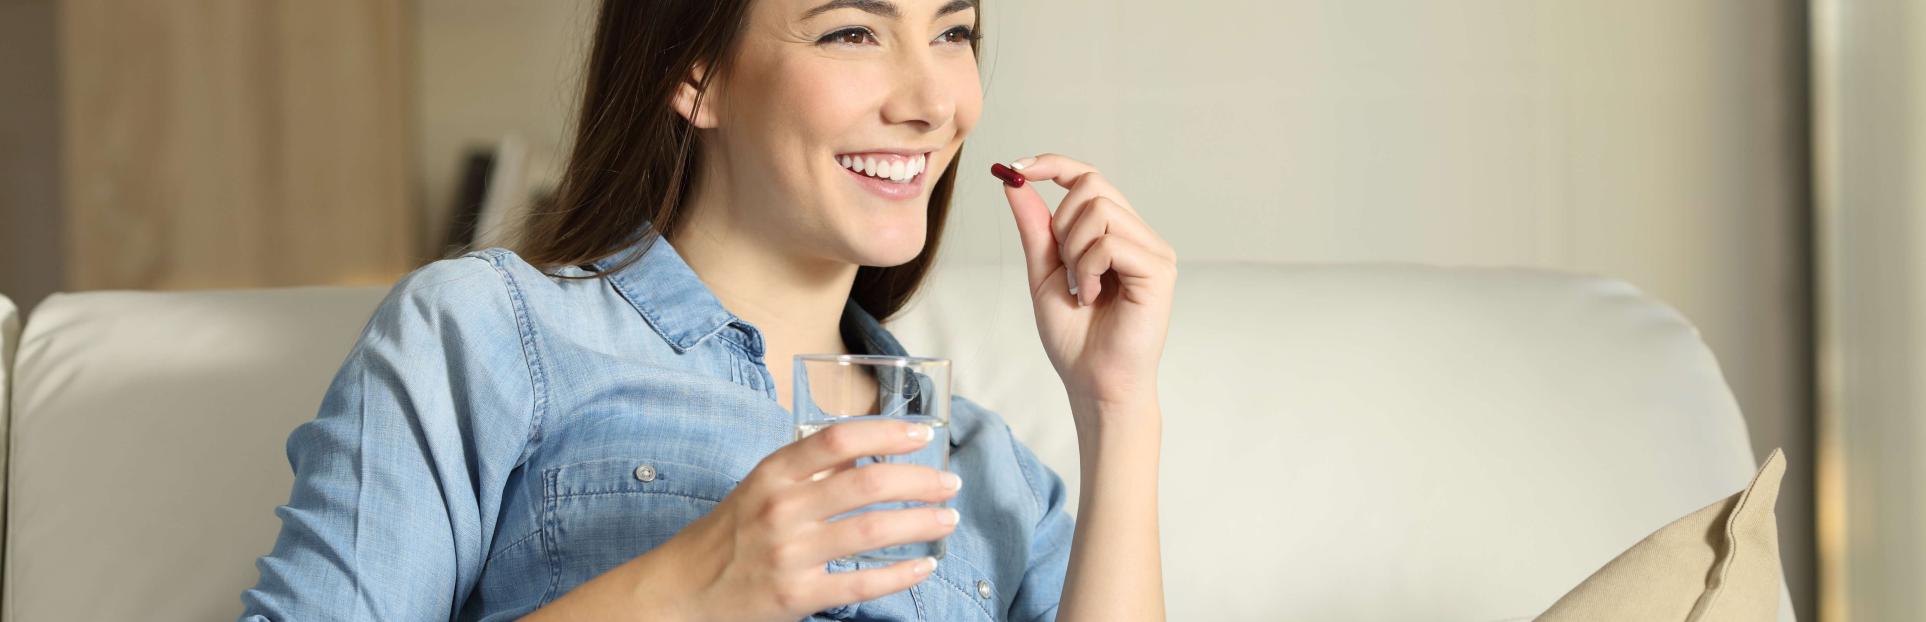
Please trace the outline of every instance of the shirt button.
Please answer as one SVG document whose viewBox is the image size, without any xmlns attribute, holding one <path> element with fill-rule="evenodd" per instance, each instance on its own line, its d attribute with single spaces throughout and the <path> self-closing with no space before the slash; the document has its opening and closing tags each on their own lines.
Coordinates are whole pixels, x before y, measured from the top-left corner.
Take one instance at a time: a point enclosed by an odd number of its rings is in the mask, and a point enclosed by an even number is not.
<svg viewBox="0 0 1926 622">
<path fill-rule="evenodd" d="M 992 587 L 989 581 L 985 580 L 980 580 L 976 582 L 976 589 L 979 596 L 986 599 L 990 598 L 992 595 Z"/>
<path fill-rule="evenodd" d="M 635 468 L 634 477 L 641 482 L 651 482 L 657 477 L 657 471 L 652 465 L 644 464 Z"/>
</svg>

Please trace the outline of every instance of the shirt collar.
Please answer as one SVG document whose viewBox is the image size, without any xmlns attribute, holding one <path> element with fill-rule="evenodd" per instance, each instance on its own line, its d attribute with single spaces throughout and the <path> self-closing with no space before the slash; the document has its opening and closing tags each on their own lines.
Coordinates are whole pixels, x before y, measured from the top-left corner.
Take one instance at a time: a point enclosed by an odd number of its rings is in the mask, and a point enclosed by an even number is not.
<svg viewBox="0 0 1926 622">
<path fill-rule="evenodd" d="M 598 272 L 606 272 L 619 266 L 639 252 L 642 256 L 632 264 L 608 276 L 610 283 L 678 354 L 687 352 L 714 335 L 727 334 L 724 329 L 733 324 L 741 326 L 746 337 L 740 344 L 757 358 L 765 355 L 759 330 L 727 310 L 664 237 L 651 232 L 640 241 L 609 257 L 592 264 Z M 902 346 L 878 321 L 852 298 L 847 301 L 840 320 L 840 327 L 845 340 L 851 345 L 860 345 L 866 354 L 907 355 Z"/>
<path fill-rule="evenodd" d="M 650 233 L 641 240 L 617 253 L 592 264 L 599 273 L 621 268 L 607 277 L 610 283 L 680 355 L 740 319 L 725 308 L 667 241 L 660 235 Z M 642 256 L 626 267 L 621 266 L 638 252 Z M 755 339 L 755 354 L 760 355 L 760 337 Z"/>
</svg>

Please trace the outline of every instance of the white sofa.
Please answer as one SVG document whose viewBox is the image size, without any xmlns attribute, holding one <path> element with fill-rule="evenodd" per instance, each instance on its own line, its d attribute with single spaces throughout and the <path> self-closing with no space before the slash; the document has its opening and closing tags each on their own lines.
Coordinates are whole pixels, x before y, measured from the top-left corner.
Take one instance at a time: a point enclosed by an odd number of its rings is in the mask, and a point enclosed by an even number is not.
<svg viewBox="0 0 1926 622">
<path fill-rule="evenodd" d="M 1756 465 L 1742 418 L 1711 354 L 1685 319 L 1619 281 L 1547 272 L 1387 266 L 1185 265 L 1162 374 L 1166 430 L 1161 502 L 1169 611 L 1171 620 L 1502 620 L 1531 618 L 1625 548 L 1665 523 L 1743 488 Z M 109 292 L 57 295 L 40 305 L 26 326 L 14 364 L 1 622 L 96 619 L 231 620 L 279 526 L 272 509 L 286 500 L 291 477 L 283 446 L 292 427 L 312 417 L 325 385 L 383 293 L 381 289 L 300 289 L 182 293 Z M 1060 386 L 1037 344 L 1019 266 L 945 266 L 910 312 L 891 326 L 912 352 L 955 358 L 957 391 L 999 411 L 1036 451 L 1071 482 L 1077 477 L 1074 438 Z"/>
</svg>

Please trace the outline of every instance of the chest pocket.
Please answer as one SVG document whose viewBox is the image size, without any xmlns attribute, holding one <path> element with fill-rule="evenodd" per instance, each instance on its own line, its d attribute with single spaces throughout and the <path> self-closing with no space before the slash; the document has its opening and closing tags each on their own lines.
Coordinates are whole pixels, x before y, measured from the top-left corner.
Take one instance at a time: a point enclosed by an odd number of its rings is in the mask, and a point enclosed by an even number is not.
<svg viewBox="0 0 1926 622">
<path fill-rule="evenodd" d="M 552 580 L 542 603 L 547 603 L 583 583 L 667 541 L 687 525 L 712 510 L 739 483 L 735 479 L 704 467 L 645 458 L 617 458 L 583 462 L 547 469 L 543 474 L 544 488 L 542 538 Z"/>
<path fill-rule="evenodd" d="M 1004 586 L 998 585 L 989 574 L 984 572 L 965 555 L 950 554 L 940 562 L 936 573 L 922 583 L 924 595 L 931 599 L 930 608 L 942 615 L 930 618 L 934 620 L 981 620 L 988 622 L 999 620 L 1002 616 L 994 612 L 1005 611 Z"/>
</svg>

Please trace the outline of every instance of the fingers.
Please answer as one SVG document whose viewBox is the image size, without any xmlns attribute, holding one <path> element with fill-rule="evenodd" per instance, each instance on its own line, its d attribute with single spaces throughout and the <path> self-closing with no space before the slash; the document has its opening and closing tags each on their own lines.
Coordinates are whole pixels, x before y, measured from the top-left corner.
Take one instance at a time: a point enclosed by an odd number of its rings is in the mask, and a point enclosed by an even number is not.
<svg viewBox="0 0 1926 622">
<path fill-rule="evenodd" d="M 1095 172 L 1095 168 L 1089 164 L 1057 154 L 1048 153 L 1035 156 L 1027 163 L 1017 170 L 1026 179 L 1034 181 L 1047 179 L 1066 189 L 1073 189 L 1078 179 L 1089 173 Z"/>
<path fill-rule="evenodd" d="M 938 540 L 950 534 L 956 529 L 960 516 L 956 509 L 944 507 L 918 507 L 903 509 L 870 511 L 830 523 L 810 542 L 812 559 L 828 560 L 886 547 Z"/>
<path fill-rule="evenodd" d="M 1053 230 L 1060 242 L 1067 232 L 1070 225 L 1081 216 L 1081 210 L 1093 200 L 1099 197 L 1108 198 L 1125 212 L 1134 217 L 1137 213 L 1129 204 L 1128 200 L 1100 172 L 1092 171 L 1075 178 L 1070 184 L 1069 189 L 1054 215 Z"/>
<path fill-rule="evenodd" d="M 1126 237 L 1115 235 L 1103 235 L 1090 244 L 1076 262 L 1074 268 L 1084 286 L 1078 295 L 1083 304 L 1093 303 L 1102 292 L 1101 274 L 1115 270 L 1119 281 L 1128 292 L 1132 282 L 1158 282 L 1167 270 L 1175 270 L 1175 259 L 1159 254 L 1143 243 Z"/>
<path fill-rule="evenodd" d="M 864 602 L 906 590 L 928 577 L 937 564 L 933 557 L 899 562 L 885 567 L 829 575 L 821 585 L 832 601 L 838 603 Z"/>
<path fill-rule="evenodd" d="M 1018 161 L 1023 166 L 997 172 L 1003 176 L 1014 174 L 1025 180 L 1049 180 L 1069 190 L 1053 215 L 1030 184 L 1013 187 L 1006 183 L 1005 192 L 1012 205 L 1023 244 L 1033 297 L 1041 294 L 1042 287 L 1061 265 L 1070 268 L 1064 276 L 1068 291 L 1081 306 L 1096 301 L 1103 288 L 1100 276 L 1114 266 L 1102 262 L 1139 267 L 1146 272 L 1136 276 L 1151 276 L 1160 264 L 1176 262 L 1169 246 L 1142 219 L 1114 185 L 1090 164 L 1056 154 L 1044 154 Z M 1089 257 L 1090 251 L 1099 241 L 1112 237 L 1126 238 L 1130 244 L 1115 243 L 1109 254 Z M 1054 242 L 1053 248 L 1045 249 L 1046 242 Z"/>
<path fill-rule="evenodd" d="M 1030 184 L 1015 188 L 1005 183 L 1003 189 L 1012 211 L 1021 242 L 1031 293 L 1035 296 L 1052 274 L 1061 269 L 1063 265 L 1055 250 L 1057 245 L 1052 230 L 1052 219 L 1051 212 L 1044 200 Z"/>
<path fill-rule="evenodd" d="M 845 470 L 819 482 L 809 483 L 796 487 L 793 493 L 807 500 L 798 504 L 800 510 L 808 520 L 824 520 L 839 514 L 877 503 L 901 501 L 916 501 L 938 503 L 950 499 L 960 489 L 962 482 L 955 474 L 920 465 L 881 463 Z"/>
<path fill-rule="evenodd" d="M 792 483 L 812 479 L 819 472 L 844 466 L 862 456 L 902 454 L 920 448 L 930 441 L 934 433 L 930 426 L 891 420 L 878 419 L 869 421 L 849 421 L 830 426 L 774 452 L 757 467 L 753 475 L 773 478 L 782 483 Z"/>
<path fill-rule="evenodd" d="M 1044 285 L 1056 271 L 1067 265 L 1060 249 L 1060 236 L 1066 229 L 1067 220 L 1061 207 L 1053 217 L 1047 204 L 1031 185 L 1012 186 L 1006 183 L 1003 189 L 1012 208 L 1022 242 L 1032 297 L 1043 295 Z M 1093 176 L 1095 169 L 1087 164 L 1057 154 L 1043 154 L 1030 158 L 1014 173 L 1028 180 L 1048 179 L 1073 191 L 1061 205 L 1072 206 L 1088 200 L 1088 194 L 1107 192 L 1113 196 L 1117 195 L 1114 188 L 1098 176 Z M 1069 293 L 1077 290 L 1076 275 L 1066 273 L 1065 278 Z M 1076 198 L 1081 179 L 1091 177 L 1093 182 L 1082 187 L 1085 198 Z"/>
<path fill-rule="evenodd" d="M 1064 265 L 1076 266 L 1089 247 L 1102 237 L 1108 235 L 1122 236 L 1138 242 L 1155 254 L 1167 245 L 1146 223 L 1107 196 L 1099 196 L 1092 199 L 1080 208 L 1059 237 L 1059 254 Z M 1059 210 L 1059 222 L 1066 222 L 1062 215 L 1068 209 L 1067 205 Z M 1086 277 L 1078 270 L 1075 274 L 1080 282 Z M 1086 300 L 1095 300 L 1094 296 Z"/>
</svg>

